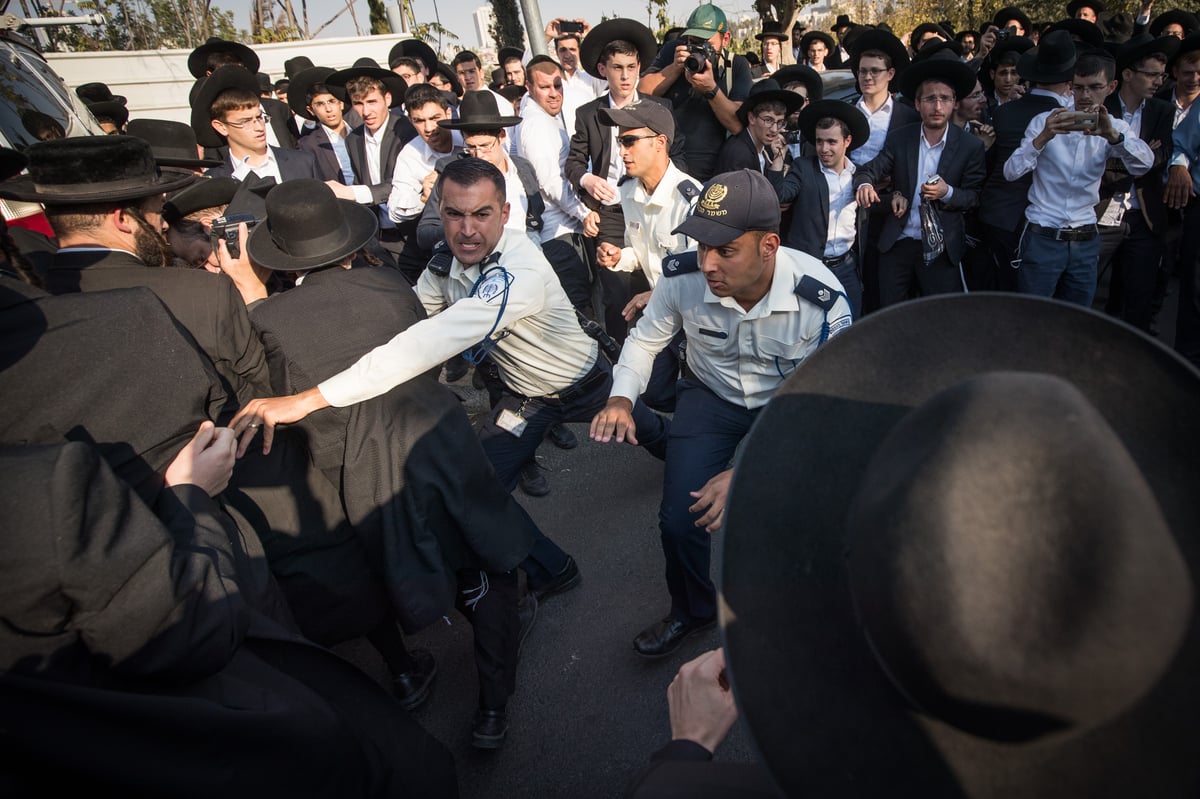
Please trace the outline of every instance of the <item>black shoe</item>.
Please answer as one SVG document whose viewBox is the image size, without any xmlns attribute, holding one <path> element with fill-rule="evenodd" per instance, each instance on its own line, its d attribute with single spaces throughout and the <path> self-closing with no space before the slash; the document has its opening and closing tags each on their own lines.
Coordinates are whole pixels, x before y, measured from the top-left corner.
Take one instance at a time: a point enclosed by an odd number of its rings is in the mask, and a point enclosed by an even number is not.
<svg viewBox="0 0 1200 799">
<path fill-rule="evenodd" d="M 394 695 L 401 706 L 406 710 L 414 710 L 421 706 L 429 696 L 437 671 L 436 663 L 431 653 L 426 650 L 416 649 L 409 654 L 417 666 L 412 670 L 393 676 L 392 681 Z"/>
<path fill-rule="evenodd" d="M 538 599 L 533 593 L 526 593 L 519 601 L 518 605 L 519 631 L 518 657 L 535 622 L 538 608 Z"/>
<path fill-rule="evenodd" d="M 535 461 L 531 460 L 521 467 L 519 479 L 519 485 L 523 493 L 532 497 L 541 497 L 550 494 L 550 488 L 540 466 Z"/>
<path fill-rule="evenodd" d="M 575 561 L 568 555 L 567 562 L 562 571 L 548 582 L 540 586 L 530 586 L 529 591 L 539 602 L 553 595 L 564 592 L 573 588 L 581 582 L 581 573 Z"/>
<path fill-rule="evenodd" d="M 472 730 L 472 745 L 476 748 L 493 750 L 499 748 L 505 739 L 508 727 L 505 711 L 501 710 L 485 710 L 481 709 L 477 711 Z"/>
<path fill-rule="evenodd" d="M 685 639 L 711 628 L 717 619 L 689 623 L 671 617 L 667 617 L 645 629 L 634 639 L 633 648 L 638 655 L 648 658 L 660 658 L 671 654 L 678 649 Z"/>
<path fill-rule="evenodd" d="M 549 426 L 546 437 L 557 447 L 566 450 L 575 449 L 578 445 L 578 440 L 574 433 L 562 423 L 557 423 Z"/>
<path fill-rule="evenodd" d="M 445 378 L 446 382 L 451 383 L 457 382 L 467 375 L 470 365 L 468 361 L 460 356 L 456 356 L 445 363 Z"/>
</svg>

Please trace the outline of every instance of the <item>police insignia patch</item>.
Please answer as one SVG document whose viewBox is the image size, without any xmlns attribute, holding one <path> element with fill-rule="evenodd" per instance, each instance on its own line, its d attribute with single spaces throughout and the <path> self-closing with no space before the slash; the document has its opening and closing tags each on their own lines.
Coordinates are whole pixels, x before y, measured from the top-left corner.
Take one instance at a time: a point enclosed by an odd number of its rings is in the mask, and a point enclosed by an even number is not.
<svg viewBox="0 0 1200 799">
<path fill-rule="evenodd" d="M 498 298 L 502 298 L 506 295 L 508 287 L 512 281 L 512 276 L 505 271 L 498 271 L 489 276 L 480 283 L 475 290 L 475 295 L 492 305 Z"/>
<path fill-rule="evenodd" d="M 697 254 L 695 250 L 667 256 L 662 261 L 663 277 L 672 277 L 683 274 L 697 272 L 699 267 Z"/>
</svg>

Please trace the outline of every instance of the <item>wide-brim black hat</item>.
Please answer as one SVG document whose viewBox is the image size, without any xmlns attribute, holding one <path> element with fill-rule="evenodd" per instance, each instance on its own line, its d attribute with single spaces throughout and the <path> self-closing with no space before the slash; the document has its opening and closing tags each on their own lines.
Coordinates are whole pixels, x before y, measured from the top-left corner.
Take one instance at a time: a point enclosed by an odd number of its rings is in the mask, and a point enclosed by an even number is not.
<svg viewBox="0 0 1200 799">
<path fill-rule="evenodd" d="M 830 29 L 831 32 L 836 32 L 839 28 L 846 27 L 854 27 L 856 24 L 850 18 L 848 14 L 839 14 Z"/>
<path fill-rule="evenodd" d="M 1194 368 L 1159 343 L 1096 312 L 1050 300 L 999 294 L 969 294 L 919 299 L 871 314 L 825 344 L 796 369 L 764 409 L 744 442 L 734 474 L 722 537 L 720 615 L 727 672 L 743 723 L 784 796 L 911 796 L 968 799 L 1155 796 L 1192 798 L 1200 787 L 1194 744 L 1200 734 L 1200 638 L 1193 591 L 1191 621 L 1164 674 L 1124 712 L 1088 729 L 1063 728 L 1038 736 L 1000 740 L 966 732 L 899 690 L 881 667 L 876 647 L 893 643 L 868 637 L 852 588 L 852 542 L 848 520 L 865 491 L 887 492 L 888 484 L 864 484 L 864 477 L 882 443 L 909 414 L 946 390 L 990 373 L 1030 373 L 1063 380 L 1077 388 L 1124 444 L 1182 554 L 1193 586 L 1200 585 L 1200 506 L 1194 493 L 1200 482 L 1200 381 Z M 995 502 L 1006 486 L 992 470 L 944 474 Z M 975 718 L 1017 728 L 1030 719 L 1018 708 L 980 703 Z M 879 585 L 879 593 L 901 613 L 916 603 Z M 984 441 L 992 431 L 986 423 L 963 430 L 965 441 Z M 928 602 L 955 574 L 930 573 Z M 1083 535 L 1077 552 L 1081 569 L 1092 558 Z M 941 604 L 946 614 L 973 611 L 947 600 Z M 1024 597 L 986 596 L 1007 608 Z M 1111 588 L 1104 580 L 1092 588 L 1098 602 Z M 1025 622 L 1036 635 L 1041 618 L 1033 614 Z M 1095 703 L 1108 702 L 1109 691 L 1096 690 Z M 964 547 L 976 529 L 961 529 Z M 1057 490 L 1047 472 L 1046 492 Z"/>
<path fill-rule="evenodd" d="M 276 271 L 301 271 L 335 264 L 366 246 L 376 235 L 378 228 L 377 215 L 369 208 L 352 201 L 338 199 L 324 182 L 314 179 L 298 179 L 284 182 L 270 191 L 266 198 L 266 222 L 255 227 L 248 239 L 246 249 L 252 262 Z"/>
<path fill-rule="evenodd" d="M 435 74 L 446 80 L 451 85 L 450 94 L 454 96 L 453 104 L 457 106 L 463 93 L 463 87 L 461 82 L 454 70 L 449 65 L 440 63 L 434 66 L 431 70 L 431 77 Z"/>
<path fill-rule="evenodd" d="M 1122 70 L 1130 67 L 1150 55 L 1159 54 L 1163 55 L 1165 63 L 1170 63 L 1172 59 L 1180 48 L 1181 40 L 1173 36 L 1166 36 L 1154 37 L 1144 33 L 1122 44 L 1115 54 L 1118 77 Z"/>
<path fill-rule="evenodd" d="M 286 76 L 289 81 L 297 76 L 306 70 L 314 68 L 315 66 L 311 59 L 306 56 L 297 56 L 284 61 L 284 71 Z"/>
<path fill-rule="evenodd" d="M 1183 56 L 1189 53 L 1200 51 L 1200 31 L 1186 36 L 1180 43 L 1169 63 L 1169 68 L 1173 68 Z"/>
<path fill-rule="evenodd" d="M 1018 7 L 1009 6 L 998 10 L 993 17 L 993 24 L 1002 29 L 1006 27 L 1005 23 L 1010 20 L 1015 20 L 1020 24 L 1027 35 L 1034 30 L 1034 25 L 1028 16 Z"/>
<path fill-rule="evenodd" d="M 822 100 L 814 103 L 810 103 L 800 112 L 798 124 L 800 132 L 809 143 L 814 143 L 817 124 L 820 120 L 828 118 L 838 119 L 847 124 L 852 138 L 848 151 L 852 151 L 865 144 L 870 136 L 870 125 L 866 116 L 857 106 L 836 100 Z"/>
<path fill-rule="evenodd" d="M 201 158 L 198 152 L 198 145 L 195 133 L 191 127 L 185 123 L 169 120 L 138 118 L 130 121 L 126 129 L 127 135 L 139 137 L 150 144 L 156 162 L 161 166 L 200 169 L 218 166 L 223 162 L 218 159 Z"/>
<path fill-rule="evenodd" d="M 293 77 L 288 87 L 287 100 L 288 105 L 292 112 L 306 119 L 315 120 L 315 116 L 308 110 L 307 95 L 313 85 L 324 82 L 334 97 L 345 103 L 346 97 L 344 86 L 330 85 L 327 79 L 337 71 L 329 67 L 313 67 L 304 70 Z"/>
<path fill-rule="evenodd" d="M 417 39 L 406 39 L 398 42 L 389 51 L 388 60 L 389 68 L 394 67 L 397 58 L 406 57 L 419 59 L 429 73 L 432 73 L 440 61 L 433 49 L 426 43 Z"/>
<path fill-rule="evenodd" d="M 133 136 L 90 136 L 67 138 L 34 143 L 26 149 L 29 173 L 0 183 L 0 197 L 54 205 L 71 205 L 114 202 L 148 197 L 181 188 L 193 182 L 197 177 L 194 172 L 159 167 L 148 143 Z"/>
<path fill-rule="evenodd" d="M 1180 9 L 1172 9 L 1157 15 L 1151 22 L 1149 26 L 1149 32 L 1151 36 L 1159 36 L 1168 25 L 1179 24 L 1184 30 L 1185 37 L 1200 30 L 1200 21 L 1194 13 Z"/>
<path fill-rule="evenodd" d="M 812 30 L 805 33 L 801 40 L 800 46 L 802 56 L 806 57 L 807 51 L 812 41 L 817 40 L 821 41 L 826 44 L 828 50 L 831 54 L 836 50 L 837 46 L 836 40 L 828 33 L 818 30 Z"/>
<path fill-rule="evenodd" d="M 580 66 L 591 76 L 603 79 L 604 77 L 599 71 L 598 66 L 603 50 L 610 42 L 620 40 L 629 42 L 637 50 L 642 71 L 646 70 L 654 60 L 658 51 L 658 44 L 652 31 L 643 24 L 635 20 L 624 18 L 615 18 L 600 23 L 591 29 L 580 44 Z"/>
<path fill-rule="evenodd" d="M 122 128 L 129 120 L 130 111 L 125 104 L 115 101 L 85 102 L 85 107 L 98 119 L 103 117 L 111 120 L 118 128 Z"/>
<path fill-rule="evenodd" d="M 1017 65 L 1017 72 L 1020 77 L 1035 84 L 1052 84 L 1070 81 L 1074 74 L 1074 66 L 1077 59 L 1077 50 L 1074 42 L 1066 31 L 1056 31 L 1040 37 L 1038 46 L 1027 51 L 1022 55 Z"/>
<path fill-rule="evenodd" d="M 782 41 L 790 41 L 790 34 L 783 31 L 782 25 L 779 21 L 773 20 L 764 20 L 762 31 L 754 36 L 755 40 L 762 41 L 769 38 L 776 39 Z"/>
<path fill-rule="evenodd" d="M 804 84 L 808 92 L 807 97 L 810 102 L 822 99 L 823 95 L 824 84 L 820 74 L 807 65 L 799 64 L 793 64 L 781 68 L 770 76 L 781 86 L 786 86 L 793 83 L 800 82 Z"/>
<path fill-rule="evenodd" d="M 998 63 L 1001 56 L 1010 51 L 1015 51 L 1019 54 L 1023 54 L 1036 46 L 1032 39 L 1026 37 L 1013 35 L 1006 38 L 998 42 L 989 53 L 987 58 L 989 65 L 993 67 Z"/>
<path fill-rule="evenodd" d="M 785 116 L 789 116 L 801 107 L 805 100 L 798 93 L 781 88 L 774 76 L 756 82 L 752 87 L 748 95 L 736 111 L 736 115 L 743 125 L 748 124 L 748 116 L 761 105 L 767 103 L 783 103 L 786 109 Z"/>
<path fill-rule="evenodd" d="M 235 88 L 244 90 L 258 96 L 257 81 L 254 74 L 242 67 L 234 65 L 227 65 L 219 68 L 206 78 L 201 78 L 195 85 L 191 94 L 191 124 L 198 143 L 206 147 L 219 147 L 225 145 L 224 138 L 213 129 L 210 109 L 217 96 L 225 90 Z"/>
<path fill-rule="evenodd" d="M 977 74 L 956 55 L 951 48 L 945 47 L 925 58 L 910 65 L 899 79 L 900 91 L 908 98 L 915 101 L 917 89 L 926 80 L 935 79 L 947 82 L 955 91 L 956 99 L 961 100 L 973 91 L 977 80 Z"/>
<path fill-rule="evenodd" d="M 77 96 L 85 102 L 99 102 L 114 101 L 123 105 L 127 103 L 127 97 L 113 94 L 110 88 L 107 84 L 100 82 L 89 82 L 76 87 L 75 92 Z"/>
<path fill-rule="evenodd" d="M 915 53 L 916 50 L 916 44 L 921 38 L 927 34 L 932 33 L 944 40 L 953 40 L 953 35 L 939 24 L 927 21 L 922 23 L 915 27 L 910 35 L 910 42 Z"/>
<path fill-rule="evenodd" d="M 499 48 L 497 55 L 498 66 L 503 69 L 504 64 L 508 61 L 515 59 L 524 62 L 524 50 L 520 48 L 509 46 Z"/>
<path fill-rule="evenodd" d="M 856 75 L 861 54 L 869 50 L 874 50 L 885 53 L 889 56 L 898 77 L 906 69 L 910 62 L 910 55 L 908 49 L 899 38 L 890 32 L 879 28 L 875 28 L 863 32 L 855 36 L 847 45 L 847 49 L 850 55 L 849 67 Z"/>
<path fill-rule="evenodd" d="M 217 52 L 226 52 L 234 54 L 240 64 L 252 74 L 258 72 L 260 64 L 260 59 L 253 49 L 241 43 L 225 40 L 218 37 L 210 37 L 204 44 L 196 48 L 189 54 L 187 64 L 190 74 L 197 79 L 205 77 L 207 70 L 207 61 L 209 54 Z"/>
<path fill-rule="evenodd" d="M 163 215 L 168 224 L 175 224 L 188 215 L 198 211 L 229 205 L 238 190 L 241 182 L 233 178 L 221 176 L 215 177 L 200 176 L 194 183 L 169 195 L 164 205 Z"/>
<path fill-rule="evenodd" d="M 1106 11 L 1104 4 L 1098 0 L 1070 0 L 1066 6 L 1066 10 L 1068 17 L 1073 17 L 1081 8 L 1086 7 L 1092 8 L 1097 18 Z"/>
<path fill-rule="evenodd" d="M 0 181 L 6 180 L 18 174 L 26 167 L 28 160 L 23 154 L 13 149 L 5 147 L 0 147 Z"/>
<path fill-rule="evenodd" d="M 467 132 L 467 133 L 500 129 L 519 124 L 523 119 L 518 116 L 502 114 L 494 94 L 489 90 L 466 91 L 459 105 L 459 115 L 457 119 L 442 120 L 437 123 L 440 127 Z"/>
<path fill-rule="evenodd" d="M 361 58 L 351 68 L 340 70 L 329 75 L 325 80 L 326 84 L 344 89 L 346 84 L 352 80 L 363 77 L 376 79 L 383 83 L 391 96 L 390 109 L 401 105 L 408 87 L 407 82 L 401 77 L 392 71 L 383 69 L 372 60 L 368 58 Z"/>
<path fill-rule="evenodd" d="M 1058 30 L 1065 30 L 1075 39 L 1091 47 L 1104 47 L 1104 33 L 1096 23 L 1081 19 L 1069 18 L 1058 21 L 1047 28 L 1042 34 L 1043 36 Z"/>
</svg>

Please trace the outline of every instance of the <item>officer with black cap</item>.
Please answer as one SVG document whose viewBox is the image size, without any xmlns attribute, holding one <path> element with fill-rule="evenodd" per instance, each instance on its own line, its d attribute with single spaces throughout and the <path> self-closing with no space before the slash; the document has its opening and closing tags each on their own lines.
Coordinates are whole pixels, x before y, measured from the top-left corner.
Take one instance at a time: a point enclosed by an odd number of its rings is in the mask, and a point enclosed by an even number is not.
<svg viewBox="0 0 1200 799">
<path fill-rule="evenodd" d="M 593 440 L 638 443 L 633 413 L 635 399 L 644 392 L 656 355 L 683 329 L 688 339 L 686 375 L 677 385 L 675 412 L 667 442 L 663 493 L 659 516 L 671 610 L 664 618 L 648 627 L 633 640 L 638 655 L 654 658 L 672 654 L 686 638 L 712 626 L 716 618 L 716 593 L 709 571 L 710 553 L 709 534 L 721 527 L 735 449 L 778 387 L 820 344 L 850 326 L 851 310 L 838 279 L 817 258 L 779 245 L 780 208 L 777 195 L 765 176 L 747 169 L 717 176 L 707 183 L 693 213 L 675 230 L 699 242 L 698 250 L 666 258 L 662 276 L 638 325 L 630 334 L 613 374 L 613 388 L 606 406 L 591 422 Z"/>
</svg>

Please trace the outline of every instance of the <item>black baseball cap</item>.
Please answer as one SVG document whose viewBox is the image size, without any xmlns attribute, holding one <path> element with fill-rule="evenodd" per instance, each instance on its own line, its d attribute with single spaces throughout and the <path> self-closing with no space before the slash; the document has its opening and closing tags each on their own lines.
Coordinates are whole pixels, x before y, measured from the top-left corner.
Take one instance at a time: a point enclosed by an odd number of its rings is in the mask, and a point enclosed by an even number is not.
<svg viewBox="0 0 1200 799">
<path fill-rule="evenodd" d="M 666 106 L 658 102 L 642 100 L 620 109 L 610 108 L 599 108 L 598 118 L 602 125 L 632 129 L 647 128 L 658 134 L 665 135 L 669 144 L 674 139 L 675 125 L 673 116 Z"/>
<path fill-rule="evenodd" d="M 701 197 L 691 214 L 672 233 L 681 233 L 709 247 L 723 246 L 749 231 L 779 231 L 781 215 L 778 196 L 770 183 L 762 173 L 748 169 L 717 175 L 705 184 Z"/>
</svg>

